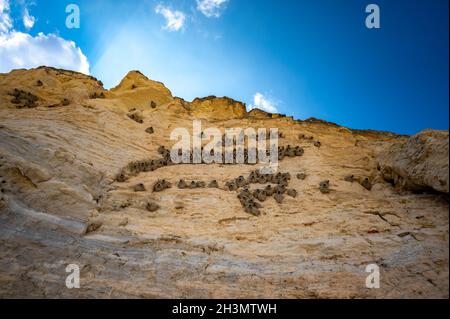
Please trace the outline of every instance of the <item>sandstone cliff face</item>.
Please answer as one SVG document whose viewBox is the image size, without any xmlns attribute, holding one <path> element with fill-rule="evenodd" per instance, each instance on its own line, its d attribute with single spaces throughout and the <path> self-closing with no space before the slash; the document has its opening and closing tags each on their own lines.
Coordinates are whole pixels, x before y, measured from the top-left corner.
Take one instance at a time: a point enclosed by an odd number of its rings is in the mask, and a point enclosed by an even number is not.
<svg viewBox="0 0 450 319">
<path fill-rule="evenodd" d="M 47 68 L 21 70 L 0 76 L 0 297 L 71 297 L 210 298 L 231 297 L 254 298 L 361 298 L 448 297 L 448 198 L 437 193 L 416 191 L 429 187 L 448 195 L 448 159 L 444 158 L 448 143 L 448 132 L 425 131 L 412 138 L 383 132 L 352 130 L 319 120 L 297 121 L 289 117 L 245 111 L 245 105 L 227 98 L 205 98 L 189 102 L 174 97 L 164 85 L 150 80 L 138 72 L 130 72 L 114 90 L 106 91 L 96 79 L 75 73 Z M 203 128 L 217 127 L 222 130 L 232 127 L 277 128 L 283 133 L 279 145 L 301 146 L 305 153 L 299 157 L 284 157 L 278 171 L 292 174 L 288 187 L 297 190 L 297 197 L 286 196 L 279 204 L 272 196 L 262 203 L 261 216 L 254 216 L 245 212 L 237 197 L 239 191 L 229 191 L 225 183 L 241 175 L 247 177 L 258 165 L 166 165 L 150 170 L 145 167 L 123 180 L 117 178 L 123 170 L 161 158 L 160 146 L 171 147 L 170 132 L 179 126 L 192 130 L 192 119 L 202 119 Z M 65 266 L 76 263 L 81 268 L 81 289 L 67 289 Z M 365 267 L 373 262 L 380 266 L 381 289 L 367 289 Z M 177 189 L 176 184 L 180 179 L 208 183 L 215 179 L 220 187 Z M 174 186 L 161 192 L 153 191 L 154 184 L 163 178 Z M 330 180 L 329 192 L 321 192 L 318 185 L 325 180 Z M 250 184 L 252 192 L 263 185 Z"/>
<path fill-rule="evenodd" d="M 114 97 L 120 99 L 121 102 L 140 109 L 147 109 L 161 105 L 168 103 L 173 100 L 171 92 L 162 83 L 150 80 L 144 75 L 138 71 L 130 71 L 120 83 L 121 84 L 110 90 Z"/>
<path fill-rule="evenodd" d="M 448 131 L 440 131 L 426 130 L 406 140 L 394 144 L 385 150 L 380 156 L 380 168 L 385 179 L 391 182 L 398 187 L 414 190 L 423 190 L 429 188 L 439 192 L 449 193 L 449 171 L 448 166 L 449 144 L 449 136 Z"/>
<path fill-rule="evenodd" d="M 193 116 L 199 118 L 215 120 L 241 119 L 245 117 L 246 113 L 246 108 L 244 104 L 229 98 L 228 97 L 218 98 L 214 96 L 203 98 L 198 98 L 194 100 L 190 104 L 190 108 Z"/>
<path fill-rule="evenodd" d="M 253 109 L 247 113 L 250 118 L 261 119 L 265 119 L 272 118 L 272 114 L 261 110 L 259 109 Z"/>
<path fill-rule="evenodd" d="M 74 103 L 78 104 L 89 98 L 89 96 L 96 93 L 100 95 L 104 90 L 101 82 L 94 78 L 80 73 L 50 68 L 41 67 L 30 72 L 26 70 L 16 70 L 7 75 L 0 75 L 0 107 L 7 107 L 11 108 L 22 107 L 27 107 L 27 102 L 31 102 L 30 97 L 35 97 L 35 104 L 33 107 L 39 106 L 44 107 L 54 107 L 69 103 Z M 19 89 L 28 94 L 23 94 L 14 100 L 14 89 Z"/>
</svg>

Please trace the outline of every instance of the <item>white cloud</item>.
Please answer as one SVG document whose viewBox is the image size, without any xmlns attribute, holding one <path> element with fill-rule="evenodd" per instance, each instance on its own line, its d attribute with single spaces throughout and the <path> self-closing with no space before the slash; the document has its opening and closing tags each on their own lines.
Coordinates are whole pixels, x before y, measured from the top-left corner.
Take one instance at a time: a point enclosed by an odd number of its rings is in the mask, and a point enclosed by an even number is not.
<svg viewBox="0 0 450 319">
<path fill-rule="evenodd" d="M 49 66 L 71 70 L 89 74 L 89 64 L 87 59 L 79 47 L 72 41 L 66 40 L 53 34 L 47 34 L 39 33 L 35 36 L 14 30 L 12 20 L 10 16 L 10 6 L 8 0 L 0 0 L 0 72 L 5 73 L 17 68 L 32 68 L 40 66 Z M 24 27 L 31 28 L 34 24 L 35 18 L 30 16 L 27 9 L 23 18 Z"/>
<path fill-rule="evenodd" d="M 26 29 L 31 29 L 34 25 L 36 20 L 35 17 L 30 15 L 28 9 L 29 8 L 25 8 L 23 18 L 23 23 Z"/>
<path fill-rule="evenodd" d="M 20 32 L 12 31 L 13 32 L 0 33 L 0 72 L 4 73 L 19 68 L 32 68 L 44 65 L 76 71 L 89 74 L 89 64 L 86 57 L 73 41 L 69 41 L 52 34 L 46 35 L 40 33 L 34 37 L 29 34 Z"/>
<path fill-rule="evenodd" d="M 186 17 L 184 13 L 180 11 L 175 11 L 161 5 L 158 5 L 155 9 L 155 13 L 163 15 L 166 20 L 166 25 L 162 28 L 171 31 L 177 31 L 181 29 L 185 23 Z"/>
<path fill-rule="evenodd" d="M 12 28 L 12 21 L 10 15 L 10 8 L 9 1 L 7 0 L 0 0 L 0 33 L 6 32 Z"/>
<path fill-rule="evenodd" d="M 258 92 L 254 95 L 253 99 L 253 103 L 249 107 L 249 111 L 253 109 L 257 108 L 270 113 L 278 113 L 278 111 L 274 101 L 271 99 Z"/>
<path fill-rule="evenodd" d="M 197 9 L 207 17 L 220 17 L 223 11 L 228 0 L 196 0 L 197 2 Z"/>
</svg>

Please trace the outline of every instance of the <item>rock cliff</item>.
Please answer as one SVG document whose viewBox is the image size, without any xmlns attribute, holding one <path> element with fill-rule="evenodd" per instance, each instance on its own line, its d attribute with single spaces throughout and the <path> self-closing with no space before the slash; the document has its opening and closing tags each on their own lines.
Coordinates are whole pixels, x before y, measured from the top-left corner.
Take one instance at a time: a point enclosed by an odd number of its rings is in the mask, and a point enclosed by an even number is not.
<svg viewBox="0 0 450 319">
<path fill-rule="evenodd" d="M 244 104 L 229 98 L 206 97 L 189 102 L 176 97 L 162 84 L 151 80 L 137 71 L 130 72 L 117 87 L 106 91 L 98 80 L 78 73 L 44 67 L 31 70 L 17 70 L 0 76 L 0 297 L 201 298 L 448 298 L 448 132 L 427 130 L 412 137 L 383 132 L 354 130 L 316 119 L 300 120 L 256 110 L 247 113 Z M 216 127 L 222 130 L 234 127 L 279 128 L 282 159 L 279 166 L 280 176 L 259 176 L 254 172 L 258 165 L 193 164 L 174 165 L 167 161 L 165 148 L 171 148 L 170 132 L 175 128 L 192 129 L 193 119 L 201 119 L 203 128 Z M 81 273 L 81 289 L 68 289 L 65 284 L 67 264 L 79 265 Z M 381 289 L 368 289 L 365 284 L 368 264 L 376 264 L 380 267 Z M 279 196 L 266 195 L 269 187 L 281 187 Z M 253 200 L 255 207 L 246 207 Z"/>
</svg>

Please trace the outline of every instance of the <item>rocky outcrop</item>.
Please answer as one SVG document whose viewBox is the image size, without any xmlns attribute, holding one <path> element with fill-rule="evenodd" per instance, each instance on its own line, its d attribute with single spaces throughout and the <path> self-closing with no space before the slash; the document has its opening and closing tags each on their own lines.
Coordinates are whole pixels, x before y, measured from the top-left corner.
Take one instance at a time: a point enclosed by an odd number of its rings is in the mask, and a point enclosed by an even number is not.
<svg viewBox="0 0 450 319">
<path fill-rule="evenodd" d="M 253 109 L 248 112 L 248 116 L 249 118 L 260 119 L 267 119 L 272 118 L 272 114 L 256 108 L 254 109 Z"/>
<path fill-rule="evenodd" d="M 143 110 L 146 109 L 153 109 L 157 107 L 171 102 L 173 99 L 172 93 L 160 82 L 154 81 L 149 79 L 139 71 L 130 71 L 122 80 L 119 85 L 110 90 L 114 97 L 119 99 L 123 102 L 126 102 L 131 107 Z"/>
<path fill-rule="evenodd" d="M 97 80 L 77 73 L 46 68 L 21 70 L 0 76 L 0 298 L 25 297 L 70 298 L 418 298 L 427 297 L 448 298 L 448 199 L 433 192 L 415 193 L 397 190 L 394 184 L 428 186 L 448 193 L 448 161 L 443 156 L 448 150 L 448 132 L 427 131 L 411 138 L 390 133 L 352 130 L 320 120 L 298 121 L 276 114 L 269 115 L 258 111 L 247 113 L 244 104 L 231 99 L 210 97 L 189 102 L 173 97 L 167 87 L 133 71 L 114 89 L 105 91 Z M 281 159 L 278 169 L 281 175 L 271 177 L 254 175 L 259 165 L 185 164 L 176 166 L 167 159 L 167 148 L 174 144 L 169 135 L 178 127 L 191 131 L 194 118 L 202 119 L 202 128 L 215 127 L 223 131 L 231 127 L 278 128 L 283 137 L 279 141 Z M 366 289 L 366 266 L 374 263 L 380 267 L 381 289 Z M 67 264 L 77 264 L 81 272 L 81 289 L 66 289 Z M 71 101 L 67 106 L 59 102 L 64 98 Z M 11 103 L 15 98 L 20 104 Z"/>
<path fill-rule="evenodd" d="M 222 97 L 208 96 L 210 97 L 200 98 L 194 99 L 190 104 L 190 108 L 191 112 L 194 117 L 215 120 L 241 119 L 245 117 L 247 113 L 245 104 L 241 102 L 236 101 L 227 97 Z"/>
<path fill-rule="evenodd" d="M 79 104 L 83 101 L 97 94 L 100 96 L 106 94 L 102 83 L 95 78 L 80 73 L 64 70 L 47 67 L 42 67 L 32 70 L 15 70 L 7 74 L 0 74 L 0 108 L 21 108 L 27 104 L 28 97 L 34 97 L 35 101 L 32 107 L 50 107 L 67 106 L 71 104 Z M 16 102 L 18 95 L 14 92 L 20 92 L 18 104 Z"/>
<path fill-rule="evenodd" d="M 382 152 L 379 157 L 379 166 L 381 173 L 385 179 L 397 187 L 410 190 L 417 191 L 432 189 L 438 192 L 449 193 L 449 168 L 448 164 L 449 148 L 449 135 L 448 131 L 426 130 L 405 140 L 395 143 Z"/>
</svg>

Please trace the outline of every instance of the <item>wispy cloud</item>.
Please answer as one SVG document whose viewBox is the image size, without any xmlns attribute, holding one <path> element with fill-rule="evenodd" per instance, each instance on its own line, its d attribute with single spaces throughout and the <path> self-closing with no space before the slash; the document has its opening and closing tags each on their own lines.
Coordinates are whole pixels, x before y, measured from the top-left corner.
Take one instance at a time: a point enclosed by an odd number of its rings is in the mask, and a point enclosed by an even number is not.
<svg viewBox="0 0 450 319">
<path fill-rule="evenodd" d="M 166 20 L 166 24 L 163 28 L 163 29 L 171 31 L 179 31 L 183 26 L 186 20 L 186 16 L 183 12 L 174 10 L 172 10 L 169 8 L 162 5 L 158 5 L 157 7 L 156 5 L 155 11 L 157 14 L 161 14 Z"/>
<path fill-rule="evenodd" d="M 253 104 L 249 104 L 248 111 L 257 108 L 270 113 L 278 113 L 278 110 L 273 99 L 269 98 L 258 92 L 254 95 L 253 100 Z"/>
<path fill-rule="evenodd" d="M 197 10 L 198 10 L 207 17 L 220 17 L 225 7 L 228 0 L 196 0 L 197 4 Z"/>
<path fill-rule="evenodd" d="M 19 68 L 31 68 L 44 65 L 67 69 L 89 74 L 89 64 L 87 59 L 79 47 L 72 41 L 66 40 L 56 35 L 39 33 L 35 36 L 22 32 L 14 31 L 10 12 L 10 5 L 8 0 L 0 0 L 0 72 L 3 73 Z M 34 24 L 35 19 L 28 15 L 30 20 L 25 21 L 25 15 L 23 18 L 24 25 L 31 28 Z"/>
<path fill-rule="evenodd" d="M 26 29 L 30 29 L 33 28 L 34 25 L 36 20 L 34 16 L 30 15 L 28 8 L 25 8 L 24 10 L 23 19 L 23 23 Z"/>
<path fill-rule="evenodd" d="M 7 0 L 0 0 L 0 33 L 3 33 L 9 31 L 12 27 L 12 20 L 10 16 L 10 8 L 9 1 Z"/>
</svg>

